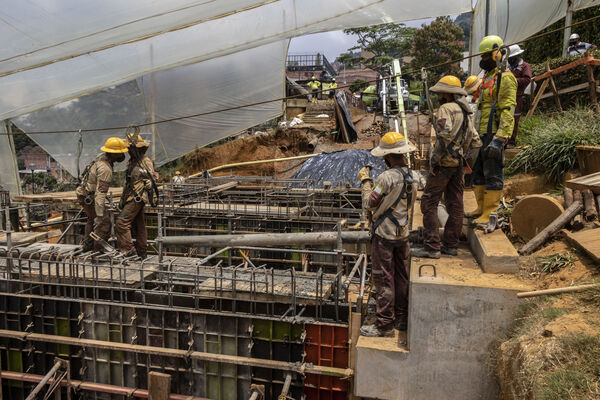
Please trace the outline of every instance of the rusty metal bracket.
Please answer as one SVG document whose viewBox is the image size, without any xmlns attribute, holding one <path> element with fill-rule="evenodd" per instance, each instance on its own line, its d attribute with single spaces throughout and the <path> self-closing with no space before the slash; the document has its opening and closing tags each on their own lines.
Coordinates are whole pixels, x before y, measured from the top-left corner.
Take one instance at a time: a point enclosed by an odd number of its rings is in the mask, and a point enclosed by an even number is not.
<svg viewBox="0 0 600 400">
<path fill-rule="evenodd" d="M 437 277 L 437 275 L 436 266 L 433 264 L 422 264 L 421 266 L 420 264 L 418 271 L 419 277 L 422 277 L 422 271 L 424 267 L 431 267 L 433 272 L 433 277 Z"/>
</svg>

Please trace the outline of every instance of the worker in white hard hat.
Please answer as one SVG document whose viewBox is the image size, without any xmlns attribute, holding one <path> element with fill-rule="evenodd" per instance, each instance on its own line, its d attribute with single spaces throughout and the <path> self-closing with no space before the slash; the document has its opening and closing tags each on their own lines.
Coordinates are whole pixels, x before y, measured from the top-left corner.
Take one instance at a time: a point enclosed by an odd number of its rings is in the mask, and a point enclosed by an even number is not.
<svg viewBox="0 0 600 400">
<path fill-rule="evenodd" d="M 526 95 L 525 90 L 531 82 L 533 75 L 531 66 L 521 58 L 524 51 L 519 45 L 515 44 L 508 47 L 508 61 L 510 70 L 517 80 L 517 88 L 516 99 L 517 103 L 515 108 L 514 117 L 515 122 L 511 138 L 507 141 L 507 145 L 513 146 L 516 145 L 516 140 L 518 132 L 518 127 L 521 114 L 526 101 Z"/>
<path fill-rule="evenodd" d="M 175 174 L 172 179 L 172 183 L 177 184 L 184 184 L 185 182 L 185 178 L 181 175 L 180 171 L 176 171 Z"/>
<path fill-rule="evenodd" d="M 569 38 L 569 46 L 567 52 L 568 55 L 571 56 L 582 54 L 591 49 L 596 49 L 598 46 L 585 42 L 581 42 L 579 34 L 573 33 Z"/>
<path fill-rule="evenodd" d="M 378 146 L 371 151 L 372 156 L 383 157 L 388 169 L 372 180 L 370 173 L 370 167 L 366 166 L 359 170 L 357 176 L 362 186 L 362 195 L 363 207 L 369 211 L 372 233 L 372 277 L 376 292 L 376 322 L 371 325 L 365 325 L 360 328 L 361 335 L 371 337 L 394 336 L 394 328 L 401 330 L 407 329 L 410 245 L 408 235 L 408 219 L 416 198 L 416 189 L 413 190 L 413 176 L 407 160 L 408 154 L 417 150 L 400 132 L 389 132 L 382 137 Z"/>
</svg>

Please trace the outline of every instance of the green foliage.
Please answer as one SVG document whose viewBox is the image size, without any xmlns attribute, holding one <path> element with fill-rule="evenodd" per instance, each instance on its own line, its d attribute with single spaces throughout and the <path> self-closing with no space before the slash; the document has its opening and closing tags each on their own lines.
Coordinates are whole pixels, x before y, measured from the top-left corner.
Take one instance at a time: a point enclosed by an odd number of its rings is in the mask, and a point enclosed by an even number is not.
<svg viewBox="0 0 600 400">
<path fill-rule="evenodd" d="M 317 65 L 322 65 L 322 57 L 320 53 L 317 53 L 315 63 Z"/>
<path fill-rule="evenodd" d="M 567 253 L 561 254 L 559 253 L 546 256 L 538 257 L 536 261 L 538 267 L 541 272 L 548 273 L 553 273 L 558 271 L 564 268 L 572 266 L 576 259 L 568 252 Z"/>
<path fill-rule="evenodd" d="M 353 93 L 360 91 L 364 89 L 369 86 L 369 83 L 361 79 L 357 79 L 352 82 L 351 83 L 349 87 L 350 91 Z"/>
<path fill-rule="evenodd" d="M 368 58 L 360 56 L 356 57 L 350 53 L 342 54 L 337 60 L 348 65 L 356 66 L 361 63 L 366 67 L 384 74 L 393 59 L 408 55 L 410 51 L 411 42 L 416 29 L 407 27 L 402 24 L 395 24 L 391 23 L 372 26 L 355 28 L 343 30 L 345 34 L 358 36 L 357 45 L 349 49 L 349 52 L 356 50 L 364 50 L 373 54 L 373 57 Z"/>
<path fill-rule="evenodd" d="M 31 185 L 32 181 L 33 181 L 36 188 L 36 192 L 39 193 L 43 190 L 49 192 L 53 191 L 57 186 L 57 181 L 55 177 L 51 175 L 44 172 L 37 172 L 33 174 L 26 174 L 22 181 L 24 185 Z"/>
<path fill-rule="evenodd" d="M 424 66 L 431 66 L 462 58 L 462 52 L 464 48 L 464 34 L 462 29 L 458 26 L 452 23 L 449 17 L 445 16 L 437 18 L 428 25 L 424 25 L 415 33 L 411 53 L 414 58 L 411 62 L 411 68 L 418 70 Z M 458 63 L 440 65 L 427 71 L 428 75 L 428 81 L 433 84 L 443 75 L 451 74 L 460 78 L 463 74 Z"/>
<path fill-rule="evenodd" d="M 508 165 L 506 170 L 509 175 L 520 172 L 528 173 L 529 172 L 545 174 L 550 183 L 557 184 L 561 182 L 564 174 L 570 170 L 577 167 L 576 146 L 581 145 L 600 145 L 600 115 L 584 109 L 573 109 L 567 112 L 553 116 L 537 117 L 532 122 L 527 118 L 523 120 L 523 125 L 519 128 L 525 133 L 520 139 L 520 144 L 528 144 Z"/>
<path fill-rule="evenodd" d="M 524 55 L 525 60 L 530 63 L 541 63 L 550 58 L 562 57 L 563 31 L 559 31 L 551 34 L 527 41 L 524 45 L 526 51 Z M 598 45 L 600 42 L 600 25 L 597 19 L 589 22 L 573 27 L 572 32 L 580 35 L 582 41 Z M 592 17 L 597 16 L 600 12 L 600 6 L 596 6 L 573 12 L 573 23 L 585 20 Z M 563 18 L 539 33 L 548 32 L 558 28 L 564 27 L 565 20 Z"/>
<path fill-rule="evenodd" d="M 456 16 L 458 17 L 454 20 L 454 24 L 458 26 L 463 30 L 464 38 L 464 47 L 465 51 L 468 51 L 471 24 L 472 12 L 467 12 Z"/>
</svg>

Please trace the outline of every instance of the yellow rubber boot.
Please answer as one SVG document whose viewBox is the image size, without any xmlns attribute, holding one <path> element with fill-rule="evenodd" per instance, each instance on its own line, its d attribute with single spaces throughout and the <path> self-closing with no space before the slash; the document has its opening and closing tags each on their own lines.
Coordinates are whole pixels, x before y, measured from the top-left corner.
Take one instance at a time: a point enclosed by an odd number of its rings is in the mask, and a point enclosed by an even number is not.
<svg viewBox="0 0 600 400">
<path fill-rule="evenodd" d="M 485 189 L 485 185 L 474 185 L 473 188 L 477 203 L 477 208 L 474 210 L 467 212 L 465 212 L 465 216 L 468 217 L 477 217 L 481 215 L 483 211 L 484 195 Z"/>
<path fill-rule="evenodd" d="M 502 196 L 502 190 L 486 190 L 484 193 L 483 210 L 481 216 L 474 221 L 477 224 L 487 224 L 491 213 L 497 210 Z"/>
</svg>

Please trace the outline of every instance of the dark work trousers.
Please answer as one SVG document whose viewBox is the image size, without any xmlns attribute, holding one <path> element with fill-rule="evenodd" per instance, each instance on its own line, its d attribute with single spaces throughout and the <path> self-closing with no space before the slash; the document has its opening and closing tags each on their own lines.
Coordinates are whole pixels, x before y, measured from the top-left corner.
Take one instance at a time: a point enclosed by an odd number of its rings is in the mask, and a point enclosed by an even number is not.
<svg viewBox="0 0 600 400">
<path fill-rule="evenodd" d="M 514 117 L 514 127 L 512 135 L 508 142 L 510 144 L 515 145 L 518 133 L 518 128 L 521 114 L 526 102 L 526 98 L 524 94 L 517 94 L 517 103 L 515 108 Z"/>
<path fill-rule="evenodd" d="M 485 190 L 502 190 L 504 185 L 503 164 L 504 149 L 503 148 L 499 158 L 490 158 L 486 157 L 485 149 L 493 139 L 493 134 L 488 135 L 484 135 L 482 139 L 483 145 L 480 150 L 479 155 L 473 168 L 473 185 L 485 185 Z"/>
<path fill-rule="evenodd" d="M 135 247 L 138 256 L 145 258 L 147 254 L 147 235 L 144 214 L 144 202 L 138 202 L 131 200 L 125 204 L 115 224 L 115 232 L 117 237 L 117 241 L 119 249 L 122 253 L 129 253 L 134 247 L 132 236 L 132 231 L 134 232 L 136 240 Z"/>
<path fill-rule="evenodd" d="M 312 89 L 312 99 L 317 99 L 318 101 L 319 89 Z"/>
<path fill-rule="evenodd" d="M 374 234 L 372 241 L 372 272 L 374 285 L 377 293 L 376 302 L 376 325 L 379 327 L 391 327 L 394 321 L 406 320 L 408 313 L 409 260 L 410 250 L 410 245 L 408 240 L 386 240 Z"/>
<path fill-rule="evenodd" d="M 95 204 L 86 204 L 84 196 L 78 195 L 78 202 L 82 207 L 86 215 L 87 219 L 84 232 L 84 237 L 81 244 L 86 247 L 95 251 L 103 251 L 103 247 L 98 243 L 93 240 L 90 236 L 90 234 L 93 230 L 101 239 L 108 241 L 110 234 L 110 225 L 111 227 L 110 219 L 106 210 L 104 217 L 96 217 Z"/>
<path fill-rule="evenodd" d="M 442 167 L 440 166 L 435 168 L 435 175 L 430 174 L 427 179 L 426 185 L 421 200 L 421 211 L 423 215 L 424 235 L 424 247 L 432 250 L 439 251 L 441 247 L 439 231 L 438 206 L 442 196 L 444 194 L 446 209 L 449 216 L 444 228 L 443 243 L 446 247 L 453 248 L 457 248 L 462 228 L 464 212 L 463 201 L 464 182 L 463 177 L 463 172 L 461 167 Z"/>
</svg>

